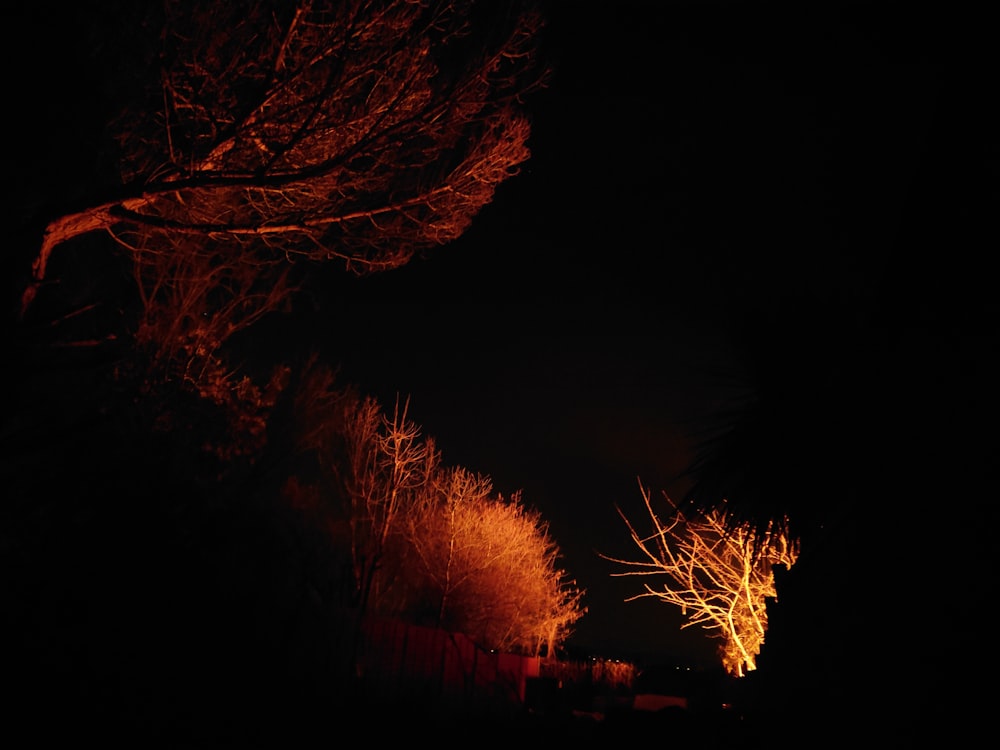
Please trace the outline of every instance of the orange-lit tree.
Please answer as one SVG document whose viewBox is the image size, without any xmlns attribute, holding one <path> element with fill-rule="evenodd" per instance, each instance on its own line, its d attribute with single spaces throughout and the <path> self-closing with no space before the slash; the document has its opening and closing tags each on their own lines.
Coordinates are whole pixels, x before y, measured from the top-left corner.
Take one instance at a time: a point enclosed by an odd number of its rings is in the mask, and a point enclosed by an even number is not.
<svg viewBox="0 0 1000 750">
<path fill-rule="evenodd" d="M 37 308 L 40 295 L 55 295 L 67 270 L 52 264 L 57 249 L 102 234 L 130 264 L 137 291 L 139 314 L 124 317 L 161 379 L 185 384 L 190 392 L 218 400 L 236 391 L 242 379 L 219 353 L 224 344 L 268 313 L 283 310 L 307 273 L 319 264 L 338 264 L 360 274 L 401 267 L 419 251 L 456 239 L 528 156 L 529 125 L 521 98 L 544 81 L 534 53 L 542 16 L 514 4 L 458 0 L 419 2 L 368 2 L 364 0 L 267 1 L 251 3 L 168 0 L 151 6 L 126 39 L 106 41 L 104 48 L 141 51 L 106 68 L 121 71 L 122 81 L 106 81 L 105 90 L 124 92 L 109 106 L 108 149 L 117 162 L 104 170 L 119 175 L 80 209 L 49 219 L 22 298 L 22 316 Z M 263 400 L 244 383 L 246 409 Z M 62 305 L 46 308 L 68 318 Z"/>
<path fill-rule="evenodd" d="M 376 399 L 367 398 L 348 402 L 343 426 L 345 454 L 340 467 L 344 499 L 349 506 L 348 520 L 353 593 L 352 602 L 362 613 L 377 606 L 381 593 L 393 583 L 395 576 L 386 574 L 384 567 L 390 559 L 388 552 L 402 526 L 402 520 L 431 480 L 439 461 L 433 442 L 422 439 L 419 427 L 407 417 L 408 400 L 401 405 L 398 398 L 392 416 L 384 414 Z"/>
<path fill-rule="evenodd" d="M 494 493 L 490 477 L 443 465 L 437 446 L 409 417 L 409 400 L 397 400 L 390 414 L 373 397 L 360 397 L 353 387 L 339 385 L 335 371 L 314 359 L 305 365 L 282 397 L 290 402 L 278 424 L 284 464 L 292 472 L 282 477 L 280 494 L 286 504 L 322 535 L 321 547 L 311 551 L 336 580 L 333 607 L 356 625 L 368 614 L 385 615 L 465 633 L 490 648 L 553 656 L 586 611 L 582 604 L 584 594 L 559 566 L 561 554 L 538 511 L 525 507 L 519 493 L 508 499 Z"/>
<path fill-rule="evenodd" d="M 518 524 L 523 531 L 530 530 L 534 542 L 509 570 L 523 581 L 521 589 L 524 594 L 517 611 L 521 613 L 523 650 L 552 659 L 556 658 L 557 651 L 571 634 L 575 625 L 588 611 L 583 603 L 586 592 L 578 587 L 576 581 L 569 578 L 567 571 L 560 568 L 561 552 L 538 511 L 522 509 L 517 513 Z M 507 504 L 518 508 L 521 503 L 519 492 Z"/>
<path fill-rule="evenodd" d="M 482 522 L 481 509 L 490 499 L 493 492 L 492 482 L 488 477 L 471 472 L 461 467 L 442 467 L 417 500 L 407 517 L 405 533 L 408 550 L 412 552 L 411 577 L 416 583 L 417 596 L 425 601 L 422 607 L 433 606 L 432 624 L 438 627 L 451 627 L 452 612 L 459 607 L 453 600 L 462 596 L 475 572 L 489 565 L 492 557 L 476 546 L 481 540 L 478 530 Z"/>
<path fill-rule="evenodd" d="M 407 527 L 407 541 L 417 563 L 409 572 L 421 599 L 434 604 L 435 624 L 449 630 L 463 632 L 486 646 L 501 650 L 552 656 L 587 610 L 581 605 L 583 594 L 558 566 L 560 553 L 539 513 L 524 506 L 519 493 L 508 499 L 494 493 L 490 479 L 458 467 L 441 469 L 433 487 L 412 510 Z"/>
<path fill-rule="evenodd" d="M 644 597 L 653 597 L 681 608 L 690 620 L 681 627 L 699 625 L 722 640 L 719 652 L 723 666 L 730 675 L 741 676 L 754 669 L 767 629 L 766 600 L 777 597 L 772 566 L 779 565 L 791 568 L 797 560 L 799 549 L 798 540 L 789 536 L 787 522 L 780 525 L 772 524 L 761 530 L 748 523 L 733 523 L 724 507 L 704 513 L 684 512 L 663 492 L 669 513 L 663 517 L 653 508 L 648 490 L 640 484 L 640 489 L 652 526 L 652 533 L 640 534 L 619 507 L 619 513 L 628 527 L 632 539 L 642 554 L 642 559 L 632 561 L 605 556 L 607 560 L 627 566 L 630 570 L 611 575 L 667 578 L 661 586 L 644 583 L 644 592 L 625 599 L 631 601 Z"/>
</svg>

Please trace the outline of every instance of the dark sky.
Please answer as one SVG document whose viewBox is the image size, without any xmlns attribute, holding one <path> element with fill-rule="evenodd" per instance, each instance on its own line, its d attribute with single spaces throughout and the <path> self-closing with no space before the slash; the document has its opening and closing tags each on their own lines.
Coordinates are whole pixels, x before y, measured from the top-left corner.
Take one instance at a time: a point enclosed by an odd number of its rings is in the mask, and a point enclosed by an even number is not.
<svg viewBox="0 0 1000 750">
<path fill-rule="evenodd" d="M 884 3 L 688 2 L 637 0 L 603 3 L 548 1 L 544 49 L 555 67 L 550 87 L 526 102 L 533 120 L 532 157 L 458 240 L 397 271 L 340 284 L 330 292 L 331 321 L 304 333 L 343 365 L 343 375 L 389 405 L 397 393 L 411 398 L 410 416 L 441 448 L 445 462 L 488 475 L 505 496 L 522 490 L 524 502 L 540 510 L 564 555 L 564 565 L 589 595 L 574 643 L 604 655 L 648 655 L 699 664 L 715 664 L 714 645 L 666 603 L 623 601 L 640 590 L 639 579 L 618 578 L 598 553 L 631 557 L 634 551 L 615 504 L 638 523 L 644 512 L 637 482 L 675 495 L 685 491 L 694 433 L 726 424 L 720 415 L 747 393 L 791 391 L 792 422 L 771 432 L 785 442 L 753 448 L 813 482 L 808 492 L 827 497 L 869 480 L 851 447 L 858 442 L 877 448 L 929 414 L 960 409 L 930 391 L 941 382 L 980 418 L 978 361 L 996 353 L 994 276 L 985 261 L 997 243 L 980 232 L 996 209 L 996 142 L 985 95 L 994 54 L 981 44 L 982 21 L 956 11 L 936 16 Z M 41 120 L 49 107 L 60 115 L 52 139 L 25 117 L 25 140 L 46 138 L 47 146 L 14 153 L 20 196 L 32 206 L 36 189 L 53 189 L 47 162 L 79 176 L 87 173 L 101 128 L 78 125 L 71 113 L 87 106 L 94 81 L 70 65 L 47 72 L 44 85 L 24 76 L 13 96 Z M 870 375 L 897 397 L 874 426 L 840 417 L 836 432 L 813 427 L 798 440 L 803 424 L 822 422 L 799 399 L 832 382 L 841 401 L 820 403 L 824 420 L 855 399 L 837 378 L 856 383 Z M 826 462 L 802 467 L 787 447 L 809 442 Z M 953 445 L 955 434 L 936 424 L 928 431 L 941 445 Z M 55 41 L 76 39 L 72 23 L 54 28 Z M 879 433 L 901 415 L 905 426 Z M 894 354 L 881 356 L 882 342 L 891 340 Z M 966 473 L 949 464 L 940 477 Z M 894 378 L 920 373 L 902 386 Z"/>
<path fill-rule="evenodd" d="M 953 136 L 967 128 L 973 86 L 963 59 L 948 58 L 966 22 L 898 13 L 876 4 L 627 2 L 550 4 L 546 48 L 556 68 L 549 89 L 528 102 L 533 119 L 532 158 L 483 211 L 465 237 L 394 273 L 358 282 L 344 293 L 352 340 L 329 340 L 344 356 L 344 371 L 384 401 L 409 394 L 412 418 L 442 447 L 444 460 L 489 475 L 504 494 L 522 489 L 525 502 L 541 510 L 565 555 L 565 566 L 590 594 L 575 642 L 608 655 L 639 653 L 712 664 L 714 647 L 699 630 L 679 630 L 684 620 L 672 606 L 651 600 L 623 602 L 641 589 L 639 578 L 615 578 L 597 552 L 636 557 L 615 504 L 641 524 L 644 514 L 636 480 L 676 496 L 688 486 L 681 473 L 691 458 L 691 431 L 718 425 L 718 412 L 749 391 L 744 372 L 762 357 L 778 354 L 770 369 L 805 373 L 796 385 L 800 390 L 864 356 L 881 328 L 915 316 L 924 293 L 938 300 L 951 289 L 914 241 L 914 218 L 932 204 L 951 213 L 957 200 L 936 179 L 964 178 L 978 167 L 955 164 Z M 844 474 L 859 470 L 846 464 L 827 468 Z"/>
</svg>

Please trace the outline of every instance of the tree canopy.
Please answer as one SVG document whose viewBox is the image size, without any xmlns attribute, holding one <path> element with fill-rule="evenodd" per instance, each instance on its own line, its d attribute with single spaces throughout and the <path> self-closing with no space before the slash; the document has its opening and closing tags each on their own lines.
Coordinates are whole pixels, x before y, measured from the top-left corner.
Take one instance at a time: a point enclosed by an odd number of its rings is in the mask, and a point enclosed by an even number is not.
<svg viewBox="0 0 1000 750">
<path fill-rule="evenodd" d="M 262 347 L 243 360 L 229 348 L 269 316 L 291 310 L 305 278 L 330 266 L 347 275 L 390 270 L 459 235 L 529 156 L 526 96 L 545 82 L 535 51 L 541 16 L 527 4 L 445 0 L 426 2 L 168 2 L 82 4 L 50 18 L 35 8 L 32 31 L 51 29 L 75 64 L 73 98 L 48 103 L 88 136 L 65 142 L 62 118 L 51 121 L 16 176 L 26 182 L 18 250 L 29 256 L 11 300 L 21 367 L 4 420 L 4 560 L 24 576 L 4 589 L 21 653 L 11 672 L 28 704 L 66 710 L 73 726 L 115 725 L 140 734 L 153 725 L 227 733 L 233 711 L 254 715 L 241 730 L 251 734 L 272 716 L 309 722 L 312 706 L 333 706 L 335 691 L 354 675 L 342 665 L 371 586 L 391 583 L 390 554 L 402 536 L 400 517 L 427 479 L 404 460 L 415 449 L 429 470 L 435 454 L 400 412 L 394 420 L 336 377 L 336 365 L 284 361 Z M 539 535 L 539 559 L 551 561 L 551 540 Z M 562 574 L 557 568 L 533 568 L 526 575 Z"/>
<path fill-rule="evenodd" d="M 353 2 L 227 4 L 167 2 L 116 33 L 130 38 L 119 58 L 103 63 L 116 75 L 121 91 L 109 97 L 102 150 L 107 178 L 85 206 L 49 218 L 22 298 L 21 315 L 29 315 L 39 293 L 59 291 L 50 271 L 54 253 L 71 241 L 99 231 L 109 236 L 131 265 L 141 310 L 134 334 L 138 342 L 191 376 L 233 336 L 270 312 L 286 309 L 303 274 L 313 265 L 333 262 L 361 274 L 399 267 L 420 251 L 458 238 L 500 185 L 528 158 L 529 121 L 523 98 L 544 83 L 545 73 L 535 54 L 543 17 L 526 5 L 449 0 L 427 3 Z"/>
</svg>

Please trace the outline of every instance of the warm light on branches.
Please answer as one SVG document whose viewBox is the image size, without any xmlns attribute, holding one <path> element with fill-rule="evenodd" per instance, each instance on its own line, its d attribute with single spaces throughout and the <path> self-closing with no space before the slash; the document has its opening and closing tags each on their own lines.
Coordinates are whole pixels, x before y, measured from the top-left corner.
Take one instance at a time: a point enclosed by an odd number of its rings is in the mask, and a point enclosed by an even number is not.
<svg viewBox="0 0 1000 750">
<path fill-rule="evenodd" d="M 794 566 L 799 552 L 798 540 L 788 536 L 787 524 L 770 524 L 761 532 L 749 524 L 732 522 L 724 508 L 701 514 L 686 514 L 663 492 L 670 513 L 663 517 L 653 509 L 648 490 L 640 484 L 640 488 L 653 528 L 652 534 L 640 534 L 623 512 L 618 510 L 643 558 L 634 561 L 603 556 L 609 560 L 631 568 L 612 576 L 653 576 L 667 579 L 660 587 L 645 582 L 643 592 L 625 600 L 653 597 L 681 608 L 689 620 L 683 627 L 698 625 L 723 641 L 719 650 L 723 666 L 728 673 L 739 676 L 753 670 L 767 631 L 766 599 L 777 597 L 773 572 L 773 565 Z"/>
<path fill-rule="evenodd" d="M 166 382 L 215 405 L 260 434 L 258 413 L 272 406 L 266 392 L 281 384 L 278 372 L 265 387 L 249 380 L 237 345 L 264 316 L 285 312 L 319 266 L 335 266 L 360 275 L 401 267 L 418 253 L 459 238 L 498 189 L 528 158 L 529 123 L 523 97 L 543 84 L 546 69 L 537 63 L 536 45 L 544 19 L 530 4 L 450 0 L 422 2 L 311 1 L 217 2 L 168 0 L 150 5 L 125 45 L 105 39 L 106 49 L 134 50 L 144 63 L 126 58 L 109 67 L 125 79 L 101 82 L 113 95 L 105 123 L 105 176 L 66 214 L 45 218 L 46 223 L 21 300 L 21 315 L 71 317 L 60 306 L 81 304 L 60 290 L 81 282 L 52 261 L 68 243 L 127 259 L 133 283 L 116 324 L 125 328 L 87 337 L 96 342 L 132 337 L 139 353 L 136 378 L 151 388 Z M 261 440 L 210 447 L 216 455 L 251 455 Z M 78 243 L 83 236 L 111 238 L 109 242 Z M 101 273 L 83 264 L 73 274 Z"/>
<path fill-rule="evenodd" d="M 398 402 L 391 416 L 384 415 L 376 400 L 344 398 L 342 423 L 343 459 L 332 456 L 331 470 L 339 476 L 350 545 L 354 591 L 353 604 L 365 612 L 401 618 L 465 634 L 485 647 L 552 657 L 587 610 L 582 604 L 584 594 L 560 567 L 561 553 L 539 512 L 524 505 L 519 492 L 507 498 L 494 491 L 490 477 L 443 464 L 433 440 L 421 436 L 419 428 L 407 416 L 407 402 Z M 309 441 L 319 448 L 323 441 Z"/>
<path fill-rule="evenodd" d="M 558 566 L 560 553 L 539 513 L 524 506 L 519 492 L 507 499 L 494 492 L 490 479 L 459 467 L 442 467 L 409 514 L 405 534 L 414 561 L 407 573 L 424 599 L 437 602 L 434 625 L 450 630 L 463 632 L 489 648 L 552 656 L 587 610 L 581 605 L 583 594 Z"/>
<path fill-rule="evenodd" d="M 422 438 L 419 427 L 408 418 L 408 400 L 401 404 L 397 401 L 391 416 L 384 414 L 379 404 L 370 397 L 348 404 L 344 424 L 344 441 L 346 456 L 343 478 L 345 494 L 349 503 L 350 543 L 355 602 L 364 610 L 370 597 L 378 598 L 379 572 L 385 560 L 390 538 L 397 530 L 401 518 L 436 470 L 438 458 L 432 442 Z"/>
<path fill-rule="evenodd" d="M 51 255 L 62 244 L 84 234 L 105 231 L 139 264 L 140 283 L 149 289 L 151 268 L 155 279 L 174 279 L 173 268 L 198 270 L 198 265 L 171 258 L 178 253 L 203 254 L 210 268 L 257 269 L 257 276 L 280 274 L 288 261 L 340 262 L 361 273 L 404 265 L 416 251 L 456 239 L 504 181 L 528 158 L 529 125 L 521 97 L 539 86 L 545 75 L 535 63 L 536 37 L 543 23 L 538 12 L 465 0 L 435 0 L 431 2 L 178 2 L 170 0 L 146 25 L 163 27 L 160 34 L 149 36 L 156 67 L 126 90 L 134 91 L 108 126 L 116 142 L 121 183 L 79 211 L 53 219 L 46 228 L 21 307 L 24 314 L 47 279 Z M 224 272 L 220 278 L 202 277 L 216 295 L 228 289 Z"/>
</svg>

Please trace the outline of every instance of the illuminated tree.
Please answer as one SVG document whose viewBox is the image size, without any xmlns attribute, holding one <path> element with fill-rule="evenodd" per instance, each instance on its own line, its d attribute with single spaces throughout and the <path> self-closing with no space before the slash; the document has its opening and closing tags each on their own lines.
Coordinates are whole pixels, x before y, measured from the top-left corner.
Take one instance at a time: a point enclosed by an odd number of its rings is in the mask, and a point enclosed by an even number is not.
<svg viewBox="0 0 1000 750">
<path fill-rule="evenodd" d="M 26 315 L 42 288 L 55 289 L 50 262 L 56 249 L 91 233 L 105 233 L 130 261 L 141 308 L 135 334 L 157 367 L 211 396 L 233 387 L 232 370 L 216 354 L 224 343 L 268 313 L 284 309 L 308 268 L 333 261 L 359 274 L 400 267 L 420 251 L 456 239 L 528 155 L 529 124 L 521 100 L 544 79 L 534 61 L 541 16 L 510 4 L 455 0 L 423 2 L 316 1 L 239 3 L 170 1 L 154 5 L 129 34 L 150 39 L 138 58 L 118 62 L 117 69 L 143 72 L 107 85 L 123 92 L 109 124 L 120 180 L 83 208 L 52 219 L 46 227 L 20 307 Z"/>
<path fill-rule="evenodd" d="M 534 594 L 533 634 L 535 655 L 543 654 L 550 659 L 555 659 L 557 650 L 571 634 L 574 626 L 586 613 L 587 609 L 583 604 L 585 593 L 573 580 L 569 579 L 566 571 L 557 567 L 562 553 L 548 534 L 547 524 L 540 524 L 540 517 L 536 520 L 535 529 L 537 542 L 536 553 L 528 561 L 527 571 L 536 574 L 536 587 Z"/>
<path fill-rule="evenodd" d="M 773 525 L 760 530 L 748 522 L 733 523 L 724 508 L 701 514 L 686 514 L 663 492 L 671 511 L 666 521 L 653 509 L 648 490 L 640 485 L 640 490 L 653 527 L 652 534 L 640 534 L 619 507 L 619 513 L 628 526 L 632 539 L 642 553 L 642 560 L 632 561 L 603 556 L 610 561 L 628 566 L 632 569 L 612 576 L 665 576 L 668 580 L 660 587 L 644 584 L 645 592 L 625 599 L 631 601 L 644 597 L 652 597 L 680 607 L 690 620 L 683 627 L 698 625 L 723 640 L 719 650 L 723 666 L 728 673 L 739 676 L 756 669 L 756 661 L 767 630 L 767 599 L 777 597 L 773 572 L 773 565 L 793 566 L 798 556 L 798 540 L 788 537 L 787 522 L 779 528 Z"/>
<path fill-rule="evenodd" d="M 581 605 L 583 594 L 559 566 L 560 552 L 538 512 L 524 506 L 519 493 L 508 499 L 495 493 L 490 478 L 459 467 L 444 466 L 437 447 L 408 417 L 409 402 L 398 399 L 391 414 L 385 414 L 377 401 L 338 386 L 333 371 L 312 361 L 295 384 L 289 431 L 281 442 L 293 444 L 297 473 L 282 487 L 285 500 L 323 529 L 330 545 L 331 560 L 347 563 L 348 603 L 357 615 L 379 614 L 467 634 L 486 647 L 552 656 L 586 611 Z"/>
<path fill-rule="evenodd" d="M 545 646 L 550 657 L 570 633 L 572 626 L 586 611 L 581 605 L 583 595 L 558 567 L 559 552 L 538 512 L 525 507 L 518 493 L 508 500 L 493 493 L 491 480 L 458 467 L 442 469 L 433 488 L 411 514 L 406 537 L 420 566 L 410 574 L 416 575 L 421 598 L 435 604 L 436 625 L 464 633 L 490 648 L 540 654 Z"/>
<path fill-rule="evenodd" d="M 482 540 L 476 532 L 482 521 L 481 509 L 493 493 L 491 479 L 459 467 L 447 467 L 439 471 L 409 513 L 405 532 L 409 548 L 415 557 L 419 596 L 436 601 L 433 625 L 446 627 L 453 606 L 452 597 L 460 596 L 473 574 L 490 563 L 480 549 L 473 548 Z"/>
<path fill-rule="evenodd" d="M 398 532 L 403 515 L 430 480 L 439 459 L 433 445 L 421 438 L 419 427 L 407 418 L 408 400 L 400 405 L 398 398 L 392 416 L 385 415 L 377 402 L 370 396 L 347 405 L 344 423 L 344 444 L 346 453 L 340 470 L 345 499 L 349 506 L 350 552 L 353 574 L 353 603 L 362 611 L 366 610 L 371 599 L 376 607 L 379 592 L 376 581 L 387 582 L 392 578 L 378 575 L 385 560 L 391 537 Z"/>
</svg>

